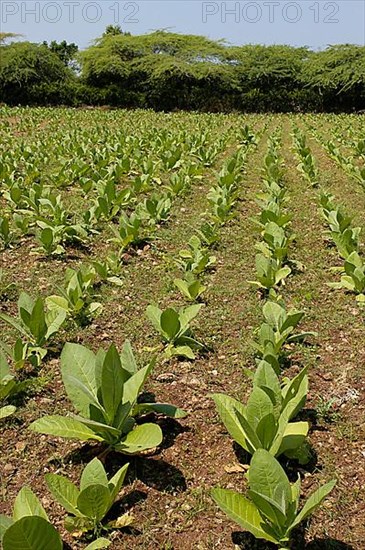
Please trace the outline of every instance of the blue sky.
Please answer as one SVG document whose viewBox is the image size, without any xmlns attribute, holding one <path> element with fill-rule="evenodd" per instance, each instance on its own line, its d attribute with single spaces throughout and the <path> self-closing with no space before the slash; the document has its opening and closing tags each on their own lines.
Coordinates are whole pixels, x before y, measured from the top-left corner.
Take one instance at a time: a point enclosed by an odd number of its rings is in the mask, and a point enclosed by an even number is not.
<svg viewBox="0 0 365 550">
<path fill-rule="evenodd" d="M 176 32 L 200 34 L 216 39 L 223 38 L 234 44 L 245 44 L 249 43 L 305 45 L 315 49 L 324 47 L 329 44 L 350 43 L 365 45 L 365 0 L 299 0 L 295 1 L 265 0 L 234 2 L 187 0 L 138 0 L 134 1 L 108 0 L 91 1 L 87 0 L 26 1 L 16 0 L 1 0 L 1 31 L 22 33 L 27 40 L 36 42 L 65 39 L 69 42 L 75 42 L 83 49 L 95 38 L 101 35 L 107 24 L 118 24 L 125 30 L 135 34 L 141 34 L 163 28 Z"/>
</svg>

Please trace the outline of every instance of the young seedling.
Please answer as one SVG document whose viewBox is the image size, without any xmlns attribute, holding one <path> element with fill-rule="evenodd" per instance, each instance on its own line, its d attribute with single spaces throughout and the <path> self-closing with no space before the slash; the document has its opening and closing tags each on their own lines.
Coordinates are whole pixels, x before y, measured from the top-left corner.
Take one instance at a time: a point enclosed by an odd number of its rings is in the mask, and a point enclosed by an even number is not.
<svg viewBox="0 0 365 550">
<path fill-rule="evenodd" d="M 98 458 L 94 458 L 84 469 L 82 473 L 79 488 L 66 477 L 56 474 L 46 474 L 45 478 L 49 490 L 56 501 L 70 514 L 65 521 L 65 526 L 68 531 L 82 534 L 92 531 L 94 536 L 98 536 L 104 531 L 125 527 L 131 523 L 131 518 L 128 514 L 124 514 L 116 520 L 105 523 L 104 520 L 118 496 L 125 478 L 129 464 L 125 464 L 109 481 L 102 463 Z"/>
<path fill-rule="evenodd" d="M 263 306 L 263 313 L 265 321 L 261 326 L 258 333 L 258 342 L 254 344 L 258 354 L 262 358 L 268 360 L 272 365 L 272 361 L 266 358 L 271 357 L 279 359 L 285 344 L 287 344 L 304 341 L 308 336 L 316 336 L 315 332 L 307 332 L 295 333 L 294 331 L 304 315 L 304 312 L 294 310 L 287 312 L 285 308 L 284 304 L 270 301 Z"/>
<path fill-rule="evenodd" d="M 37 300 L 33 300 L 27 293 L 22 292 L 19 297 L 18 304 L 18 320 L 4 313 L 0 313 L 0 319 L 17 330 L 26 340 L 27 357 L 33 366 L 37 367 L 44 358 L 47 353 L 47 349 L 46 345 L 54 335 L 58 332 L 66 318 L 66 312 L 58 310 L 58 311 L 53 310 L 45 311 L 46 307 L 46 302 L 40 296 Z"/>
<path fill-rule="evenodd" d="M 285 283 L 285 279 L 291 274 L 291 269 L 287 266 L 281 267 L 280 262 L 273 258 L 268 258 L 262 254 L 256 254 L 256 267 L 257 281 L 247 281 L 260 289 L 267 291 L 270 291 L 270 289 L 277 288 L 280 283 L 283 285 Z"/>
<path fill-rule="evenodd" d="M 203 285 L 199 279 L 194 277 L 194 276 L 191 272 L 187 272 L 184 279 L 180 279 L 178 278 L 174 280 L 175 286 L 179 289 L 181 293 L 188 301 L 193 302 L 197 301 L 205 291 L 207 287 Z"/>
<path fill-rule="evenodd" d="M 197 304 L 177 310 L 173 308 L 168 308 L 163 311 L 157 307 L 150 305 L 147 307 L 146 314 L 152 324 L 162 337 L 163 341 L 167 346 L 165 350 L 165 354 L 168 359 L 174 356 L 182 356 L 191 359 L 195 359 L 195 355 L 193 350 L 200 350 L 204 348 L 203 344 L 194 339 L 191 333 L 190 324 L 200 311 L 202 304 Z"/>
</svg>

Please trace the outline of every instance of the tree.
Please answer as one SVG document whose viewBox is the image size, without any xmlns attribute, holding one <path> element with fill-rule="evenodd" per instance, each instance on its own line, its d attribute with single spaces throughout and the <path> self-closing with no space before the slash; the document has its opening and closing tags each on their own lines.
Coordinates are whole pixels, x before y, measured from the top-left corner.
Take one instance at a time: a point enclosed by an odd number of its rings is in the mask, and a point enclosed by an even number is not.
<svg viewBox="0 0 365 550">
<path fill-rule="evenodd" d="M 44 40 L 43 45 L 47 46 L 51 52 L 55 53 L 63 63 L 67 67 L 75 68 L 75 58 L 79 48 L 75 43 L 68 43 L 64 40 L 58 44 L 56 41 L 53 41 L 49 44 Z"/>
<path fill-rule="evenodd" d="M 130 33 L 128 32 L 123 32 L 121 27 L 118 25 L 108 25 L 105 30 L 102 36 L 104 37 L 107 36 L 114 36 L 123 35 L 130 36 Z"/>
<path fill-rule="evenodd" d="M 5 32 L 0 32 L 0 46 L 4 44 L 6 40 L 10 39 L 11 38 L 15 38 L 23 36 L 23 35 L 17 33 Z"/>
<path fill-rule="evenodd" d="M 316 94 L 322 98 L 323 108 L 326 110 L 350 110 L 355 109 L 360 110 L 365 108 L 365 47 L 356 45 L 344 44 L 342 45 L 329 46 L 326 50 L 313 53 L 307 63 L 303 64 L 302 79 L 304 86 L 309 87 L 314 90 Z"/>
<path fill-rule="evenodd" d="M 44 45 L 40 45 L 28 42 L 20 42 L 1 47 L 0 66 L 0 100 L 12 104 L 32 104 L 63 103 L 72 100 L 70 94 L 75 82 L 72 72 L 68 69 L 57 55 Z"/>
</svg>

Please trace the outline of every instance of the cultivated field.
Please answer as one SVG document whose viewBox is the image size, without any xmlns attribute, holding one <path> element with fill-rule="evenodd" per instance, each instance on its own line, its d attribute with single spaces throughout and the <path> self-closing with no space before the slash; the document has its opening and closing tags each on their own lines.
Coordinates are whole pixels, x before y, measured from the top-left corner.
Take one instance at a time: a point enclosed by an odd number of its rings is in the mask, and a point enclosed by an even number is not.
<svg viewBox="0 0 365 550">
<path fill-rule="evenodd" d="M 111 549 L 263 549 L 278 548 L 363 550 L 365 538 L 365 115 L 214 115 L 136 111 L 1 108 L 0 145 L 0 349 L 1 513 L 11 517 L 18 492 L 27 485 L 39 499 L 43 510 L 31 492 L 23 489 L 18 497 L 13 520 L 1 518 L 4 549 L 25 548 L 62 549 L 57 530 L 67 548 L 84 549 L 96 538 L 109 538 Z M 310 494 L 323 485 L 321 505 L 294 526 L 296 493 L 300 490 L 299 511 Z M 21 547 L 25 532 L 33 545 Z M 102 540 L 91 548 L 106 548 L 107 540 Z"/>
</svg>

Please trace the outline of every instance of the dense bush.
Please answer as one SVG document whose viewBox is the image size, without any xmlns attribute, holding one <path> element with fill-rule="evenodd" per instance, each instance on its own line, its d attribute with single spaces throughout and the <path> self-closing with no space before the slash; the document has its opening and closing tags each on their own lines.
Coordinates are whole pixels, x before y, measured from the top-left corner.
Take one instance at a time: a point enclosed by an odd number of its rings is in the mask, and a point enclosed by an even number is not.
<svg viewBox="0 0 365 550">
<path fill-rule="evenodd" d="M 29 104 L 110 105 L 118 107 L 140 107 L 168 111 L 172 110 L 223 111 L 241 110 L 250 112 L 327 111 L 352 111 L 365 109 L 365 47 L 350 45 L 332 46 L 323 51 L 314 52 L 305 47 L 244 45 L 240 47 L 227 45 L 220 41 L 213 41 L 200 36 L 182 35 L 161 31 L 139 36 L 133 36 L 115 27 L 111 27 L 91 46 L 78 54 L 76 45 L 64 42 L 38 45 L 24 42 L 1 46 L 0 73 L 0 100 L 9 104 Z"/>
</svg>

